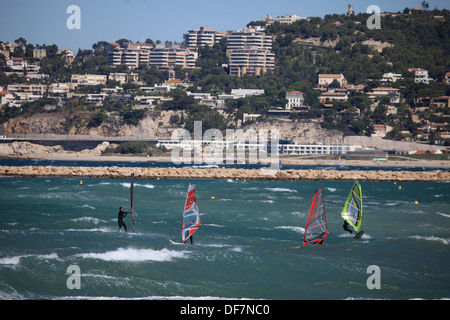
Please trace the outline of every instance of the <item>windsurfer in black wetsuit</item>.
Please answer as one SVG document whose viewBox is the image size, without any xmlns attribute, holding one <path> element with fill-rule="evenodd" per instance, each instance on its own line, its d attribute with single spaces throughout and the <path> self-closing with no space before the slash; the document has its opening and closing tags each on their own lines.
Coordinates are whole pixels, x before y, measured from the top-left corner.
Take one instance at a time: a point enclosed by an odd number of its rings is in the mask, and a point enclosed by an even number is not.
<svg viewBox="0 0 450 320">
<path fill-rule="evenodd" d="M 190 228 L 194 226 L 194 222 L 192 219 L 187 226 L 186 224 L 187 229 L 188 228 Z M 190 238 L 190 243 L 193 244 L 193 235 L 192 235 L 188 238 Z M 188 236 L 189 233 L 189 230 L 186 231 Z"/>
<path fill-rule="evenodd" d="M 351 234 L 353 234 L 353 230 L 351 230 L 349 223 L 346 221 L 345 220 L 343 226 L 344 230 L 345 230 Z"/>
<path fill-rule="evenodd" d="M 126 225 L 123 220 L 123 218 L 129 213 L 123 211 L 123 207 L 120 207 L 119 209 L 118 218 L 119 231 L 118 229 L 119 233 L 120 231 L 122 226 L 123 226 L 126 233 L 127 233 L 127 229 Z"/>
</svg>

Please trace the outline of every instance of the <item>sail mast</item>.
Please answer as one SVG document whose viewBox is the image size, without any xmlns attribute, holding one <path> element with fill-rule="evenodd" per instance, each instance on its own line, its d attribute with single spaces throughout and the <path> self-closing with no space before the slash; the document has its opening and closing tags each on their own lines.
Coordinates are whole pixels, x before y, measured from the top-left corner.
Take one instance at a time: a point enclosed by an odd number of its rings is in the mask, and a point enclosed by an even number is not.
<svg viewBox="0 0 450 320">
<path fill-rule="evenodd" d="M 131 174 L 130 189 L 130 194 L 131 210 L 132 224 L 133 232 L 135 232 L 135 223 L 133 207 L 133 203 L 134 187 L 134 173 Z"/>
</svg>

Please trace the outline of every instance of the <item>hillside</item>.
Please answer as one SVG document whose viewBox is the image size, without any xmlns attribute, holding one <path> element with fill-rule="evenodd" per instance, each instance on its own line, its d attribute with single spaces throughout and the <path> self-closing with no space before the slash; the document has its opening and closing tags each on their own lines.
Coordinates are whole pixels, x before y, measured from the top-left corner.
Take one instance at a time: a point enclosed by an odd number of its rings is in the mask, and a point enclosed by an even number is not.
<svg viewBox="0 0 450 320">
<path fill-rule="evenodd" d="M 93 50 L 80 50 L 71 62 L 59 53 L 56 45 L 42 46 L 47 52 L 46 58 L 33 58 L 32 51 L 35 47 L 22 38 L 18 39 L 22 46 L 8 53 L 9 57 L 0 53 L 0 84 L 3 88 L 2 97 L 6 102 L 9 85 L 30 83 L 50 86 L 56 83 L 69 83 L 73 74 L 86 74 L 109 75 L 113 73 L 136 74 L 139 78 L 139 84 L 129 81 L 125 83 L 109 80 L 102 84 L 71 90 L 70 95 L 46 92 L 38 101 L 21 102 L 19 107 L 7 102 L 3 103 L 0 115 L 0 133 L 33 133 L 123 135 L 148 135 L 166 137 L 176 128 L 185 128 L 192 132 L 194 121 L 203 121 L 203 130 L 214 128 L 221 130 L 241 127 L 244 113 L 261 115 L 256 121 L 243 128 L 277 126 L 283 127 L 283 138 L 290 138 L 300 143 L 319 143 L 332 139 L 341 141 L 344 135 L 373 135 L 375 126 L 385 125 L 387 138 L 401 140 L 418 140 L 448 144 L 448 139 L 450 108 L 436 103 L 433 99 L 450 96 L 450 88 L 447 77 L 450 70 L 450 14 L 448 10 L 433 10 L 411 11 L 405 7 L 404 12 L 381 14 L 381 29 L 368 29 L 366 24 L 369 14 L 347 15 L 327 15 L 323 18 L 314 17 L 287 25 L 277 23 L 267 26 L 259 20 L 248 25 L 263 25 L 265 34 L 273 37 L 272 50 L 275 55 L 275 67 L 273 71 L 259 76 L 231 76 L 228 72 L 227 42 L 226 37 L 212 47 L 199 48 L 196 69 L 173 68 L 175 79 L 184 79 L 187 84 L 160 95 L 144 93 L 141 89 L 163 83 L 169 76 L 169 71 L 143 65 L 131 70 L 125 65 L 112 67 L 107 64 L 107 42 L 100 41 L 92 46 Z M 220 94 L 228 94 L 236 88 L 263 89 L 265 94 L 242 98 L 224 100 L 222 105 L 213 107 L 193 98 L 187 92 L 209 94 L 218 102 Z M 49 76 L 41 79 L 31 79 L 20 73 L 11 74 L 7 61 L 14 59 L 26 59 L 40 66 L 40 72 Z M 281 117 L 272 111 L 286 108 L 286 92 L 301 91 L 304 95 L 304 104 L 309 108 L 304 112 L 291 112 L 288 116 Z M 333 83 L 325 87 L 317 87 L 319 74 L 342 74 L 349 86 L 360 89 L 349 89 Z M 372 91 L 380 86 L 398 89 L 398 100 L 370 96 Z M 124 91 L 113 99 L 109 93 L 104 101 L 93 103 L 87 100 L 88 95 L 101 94 L 103 89 L 114 90 L 119 87 Z M 425 68 L 432 80 L 428 83 L 417 83 L 411 68 Z M 335 92 L 345 90 L 346 100 L 322 100 L 321 95 L 325 92 Z M 400 79 L 394 82 L 386 82 L 383 77 L 387 73 L 400 74 Z M 157 99 L 146 105 L 139 105 L 141 97 Z M 121 44 L 129 40 L 120 39 Z"/>
</svg>

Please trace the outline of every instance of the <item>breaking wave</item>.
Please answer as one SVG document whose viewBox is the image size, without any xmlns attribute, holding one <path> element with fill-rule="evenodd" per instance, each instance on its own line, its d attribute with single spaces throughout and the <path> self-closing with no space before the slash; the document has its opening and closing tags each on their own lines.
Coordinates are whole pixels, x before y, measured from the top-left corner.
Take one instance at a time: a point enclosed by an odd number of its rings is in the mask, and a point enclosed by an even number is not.
<svg viewBox="0 0 450 320">
<path fill-rule="evenodd" d="M 109 251 L 102 253 L 86 253 L 75 255 L 84 258 L 97 259 L 107 261 L 121 262 L 122 261 L 135 262 L 156 261 L 160 262 L 165 261 L 171 261 L 175 258 L 184 258 L 186 253 L 182 251 L 178 251 L 170 250 L 165 248 L 160 250 L 145 249 L 127 248 L 120 248 L 114 251 Z"/>
<path fill-rule="evenodd" d="M 283 188 L 264 188 L 267 190 L 277 192 L 297 192 L 297 191 L 293 189 Z"/>
</svg>

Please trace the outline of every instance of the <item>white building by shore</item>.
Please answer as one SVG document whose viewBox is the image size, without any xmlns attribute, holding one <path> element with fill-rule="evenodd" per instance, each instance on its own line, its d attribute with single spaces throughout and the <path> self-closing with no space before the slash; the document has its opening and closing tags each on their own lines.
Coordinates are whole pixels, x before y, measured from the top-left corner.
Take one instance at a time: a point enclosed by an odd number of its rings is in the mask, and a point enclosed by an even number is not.
<svg viewBox="0 0 450 320">
<path fill-rule="evenodd" d="M 163 147 L 170 150 L 177 146 L 187 150 L 200 149 L 207 146 L 219 149 L 227 149 L 232 148 L 236 150 L 246 149 L 247 150 L 257 150 L 262 149 L 267 150 L 271 143 L 270 142 L 264 143 L 260 141 L 215 141 L 193 140 L 166 140 L 158 140 L 157 147 Z M 353 145 L 307 145 L 285 144 L 278 144 L 278 154 L 283 155 L 303 155 L 326 154 L 345 154 L 350 151 L 354 151 L 361 148 L 361 146 Z"/>
</svg>

